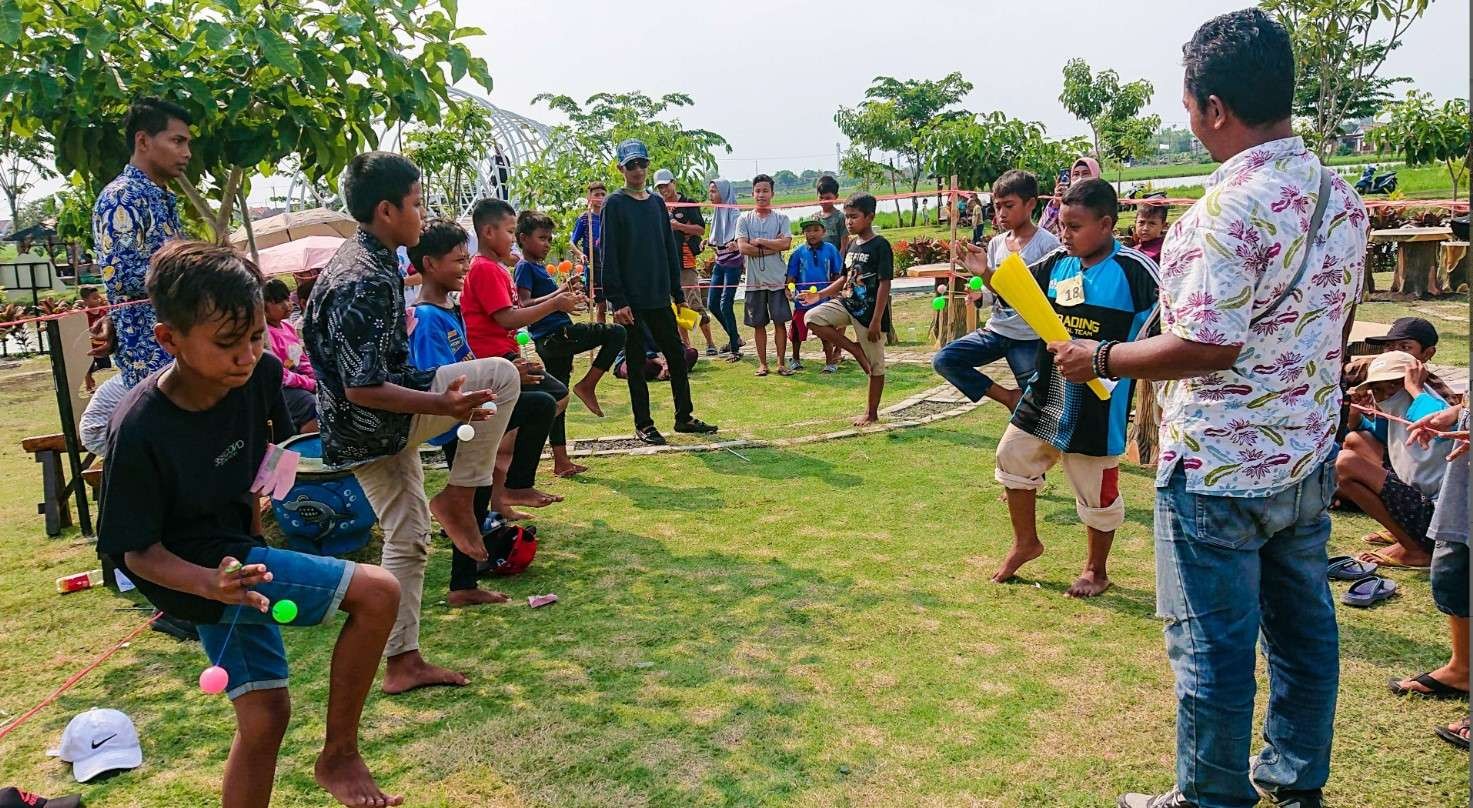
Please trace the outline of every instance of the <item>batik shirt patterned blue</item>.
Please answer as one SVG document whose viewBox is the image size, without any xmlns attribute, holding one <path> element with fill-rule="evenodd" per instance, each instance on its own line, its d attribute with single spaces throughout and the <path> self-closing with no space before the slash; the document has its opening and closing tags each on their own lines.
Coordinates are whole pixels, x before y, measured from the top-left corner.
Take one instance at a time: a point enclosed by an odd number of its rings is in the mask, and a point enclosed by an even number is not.
<svg viewBox="0 0 1473 808">
<path fill-rule="evenodd" d="M 155 183 L 139 169 L 129 163 L 120 175 L 106 186 L 96 200 L 93 216 L 93 231 L 102 277 L 109 303 L 114 304 L 146 299 L 145 280 L 151 256 L 167 241 L 181 236 L 183 231 L 174 195 Z M 152 304 L 144 302 L 121 307 L 110 312 L 116 336 L 115 358 L 124 384 L 130 388 L 172 360 L 154 338 L 155 312 Z"/>
</svg>

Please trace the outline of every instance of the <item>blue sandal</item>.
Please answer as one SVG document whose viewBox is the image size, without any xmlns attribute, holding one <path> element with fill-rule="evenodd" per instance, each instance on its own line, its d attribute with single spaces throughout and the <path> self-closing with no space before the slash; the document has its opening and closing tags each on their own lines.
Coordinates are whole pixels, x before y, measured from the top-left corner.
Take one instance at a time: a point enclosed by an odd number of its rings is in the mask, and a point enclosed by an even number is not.
<svg viewBox="0 0 1473 808">
<path fill-rule="evenodd" d="M 1352 584 L 1342 596 L 1342 603 L 1349 606 L 1367 608 L 1377 603 L 1388 599 L 1396 594 L 1398 588 L 1395 582 L 1380 576 L 1373 575 L 1361 579 Z"/>
<path fill-rule="evenodd" d="M 1351 556 L 1335 556 L 1328 560 L 1328 576 L 1331 580 L 1354 581 L 1375 574 L 1379 568 L 1376 563 L 1361 561 Z"/>
</svg>

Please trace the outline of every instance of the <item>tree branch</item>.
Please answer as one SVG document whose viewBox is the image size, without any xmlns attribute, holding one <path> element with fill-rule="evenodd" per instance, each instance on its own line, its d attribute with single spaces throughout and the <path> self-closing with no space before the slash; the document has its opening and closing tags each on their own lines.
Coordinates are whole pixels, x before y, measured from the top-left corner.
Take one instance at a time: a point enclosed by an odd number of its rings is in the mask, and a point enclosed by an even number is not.
<svg viewBox="0 0 1473 808">
<path fill-rule="evenodd" d="M 213 229 L 215 221 L 215 217 L 208 204 L 199 190 L 185 176 L 180 176 L 177 180 L 186 197 L 190 202 L 199 216 Z M 217 240 L 220 234 L 215 233 Z"/>
</svg>

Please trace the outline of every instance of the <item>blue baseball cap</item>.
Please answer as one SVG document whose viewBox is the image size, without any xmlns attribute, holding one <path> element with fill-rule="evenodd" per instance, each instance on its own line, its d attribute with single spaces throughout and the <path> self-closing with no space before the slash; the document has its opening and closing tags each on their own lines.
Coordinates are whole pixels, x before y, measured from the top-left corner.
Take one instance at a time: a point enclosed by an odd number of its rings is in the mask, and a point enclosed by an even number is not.
<svg viewBox="0 0 1473 808">
<path fill-rule="evenodd" d="M 649 159 L 648 151 L 644 143 L 637 139 L 629 139 L 619 143 L 616 148 L 616 155 L 617 163 L 621 168 L 625 166 L 631 161 L 637 159 Z"/>
</svg>

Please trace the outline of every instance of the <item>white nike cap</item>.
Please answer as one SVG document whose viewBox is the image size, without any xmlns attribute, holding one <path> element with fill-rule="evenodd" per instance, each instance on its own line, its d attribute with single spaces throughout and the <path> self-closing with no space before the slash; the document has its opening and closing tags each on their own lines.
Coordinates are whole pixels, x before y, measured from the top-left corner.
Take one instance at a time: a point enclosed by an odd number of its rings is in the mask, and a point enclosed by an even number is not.
<svg viewBox="0 0 1473 808">
<path fill-rule="evenodd" d="M 60 745 L 47 753 L 73 764 L 73 772 L 77 782 L 85 782 L 104 772 L 137 768 L 143 762 L 139 738 L 131 719 L 123 712 L 113 709 L 93 708 L 74 717 L 63 732 Z"/>
</svg>

